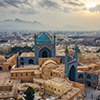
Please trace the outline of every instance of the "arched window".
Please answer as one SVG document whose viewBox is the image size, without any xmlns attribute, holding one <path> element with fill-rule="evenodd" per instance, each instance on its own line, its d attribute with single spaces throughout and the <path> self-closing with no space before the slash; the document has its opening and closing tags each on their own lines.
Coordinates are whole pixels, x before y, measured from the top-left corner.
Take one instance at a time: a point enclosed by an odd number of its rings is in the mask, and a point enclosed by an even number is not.
<svg viewBox="0 0 100 100">
<path fill-rule="evenodd" d="M 91 80 L 91 76 L 89 75 L 87 75 L 87 79 L 90 80 Z"/>
<path fill-rule="evenodd" d="M 8 68 L 10 71 L 12 67 L 10 66 Z"/>
<path fill-rule="evenodd" d="M 2 67 L 0 67 L 0 70 L 2 70 Z"/>
<path fill-rule="evenodd" d="M 83 75 L 81 73 L 78 77 L 79 79 L 83 79 Z"/>
<path fill-rule="evenodd" d="M 34 60 L 30 59 L 28 62 L 28 64 L 34 64 Z"/>
</svg>

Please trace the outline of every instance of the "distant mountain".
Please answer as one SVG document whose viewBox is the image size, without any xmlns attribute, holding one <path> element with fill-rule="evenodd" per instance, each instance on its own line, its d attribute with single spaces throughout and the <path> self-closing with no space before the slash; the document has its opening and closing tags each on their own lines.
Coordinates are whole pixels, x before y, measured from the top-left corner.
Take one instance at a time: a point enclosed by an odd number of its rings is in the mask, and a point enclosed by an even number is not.
<svg viewBox="0 0 100 100">
<path fill-rule="evenodd" d="M 77 31 L 83 30 L 87 30 L 87 28 L 79 26 L 73 25 L 66 25 L 64 26 L 60 29 L 64 30 Z"/>
<path fill-rule="evenodd" d="M 43 24 L 44 23 L 41 23 L 37 21 L 29 22 L 31 21 L 25 21 L 17 18 L 14 20 L 7 19 L 3 21 L 0 21 L 0 30 L 46 30 L 53 29 L 53 28 Z"/>
<path fill-rule="evenodd" d="M 81 31 L 87 30 L 89 29 L 80 26 L 70 25 L 65 25 L 64 27 L 60 28 L 53 27 L 47 24 L 47 25 L 44 24 L 35 20 L 32 22 L 23 20 L 16 18 L 15 20 L 7 19 L 3 21 L 0 21 L 0 30 L 39 30 L 43 31 L 48 30 L 60 30 L 64 31 L 62 30 L 66 31 L 64 30 L 73 31 L 78 31 L 83 30 Z"/>
<path fill-rule="evenodd" d="M 15 22 L 24 22 L 24 21 L 17 18 L 16 17 Z"/>
<path fill-rule="evenodd" d="M 7 19 L 5 20 L 3 21 L 5 22 L 12 21 L 14 20 Z"/>
</svg>

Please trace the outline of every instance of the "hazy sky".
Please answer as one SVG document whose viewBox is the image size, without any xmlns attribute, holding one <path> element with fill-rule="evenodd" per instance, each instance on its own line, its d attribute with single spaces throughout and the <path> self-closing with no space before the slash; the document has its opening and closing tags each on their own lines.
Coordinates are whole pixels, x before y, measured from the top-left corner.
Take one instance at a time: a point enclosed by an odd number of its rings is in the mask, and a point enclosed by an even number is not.
<svg viewBox="0 0 100 100">
<path fill-rule="evenodd" d="M 48 24 L 55 27 L 63 27 L 65 25 L 75 25 L 83 27 L 87 27 L 89 29 L 100 29 L 100 0 L 0 0 L 0 21 L 2 21 L 6 19 L 13 19 L 18 18 L 22 20 L 30 21 L 34 21 L 35 20 L 45 24 Z"/>
</svg>

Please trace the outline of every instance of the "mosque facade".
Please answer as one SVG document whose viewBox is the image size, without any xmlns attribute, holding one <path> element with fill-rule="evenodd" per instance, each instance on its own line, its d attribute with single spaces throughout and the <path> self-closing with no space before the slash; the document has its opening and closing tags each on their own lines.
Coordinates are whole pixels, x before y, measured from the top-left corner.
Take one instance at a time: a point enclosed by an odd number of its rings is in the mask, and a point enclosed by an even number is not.
<svg viewBox="0 0 100 100">
<path fill-rule="evenodd" d="M 34 56 L 33 53 L 26 53 L 25 55 L 25 53 L 20 56 L 20 64 L 23 65 L 33 64 L 37 64 L 39 63 L 38 59 L 39 61 L 39 58 L 58 58 L 62 59 L 59 61 L 64 64 L 65 64 L 65 73 L 66 75 L 64 76 L 69 77 L 70 80 L 75 81 L 76 81 L 77 75 L 77 57 L 76 58 L 76 60 L 72 58 L 69 56 L 68 55 L 66 51 L 65 52 L 65 57 L 64 55 L 58 56 L 56 54 L 56 36 L 54 35 L 53 37 L 48 34 L 49 33 L 43 32 L 39 34 L 34 36 Z M 76 50 L 75 55 L 76 57 L 77 55 L 77 51 Z M 66 49 L 67 51 L 67 46 Z M 65 61 L 66 59 L 66 63 Z"/>
</svg>

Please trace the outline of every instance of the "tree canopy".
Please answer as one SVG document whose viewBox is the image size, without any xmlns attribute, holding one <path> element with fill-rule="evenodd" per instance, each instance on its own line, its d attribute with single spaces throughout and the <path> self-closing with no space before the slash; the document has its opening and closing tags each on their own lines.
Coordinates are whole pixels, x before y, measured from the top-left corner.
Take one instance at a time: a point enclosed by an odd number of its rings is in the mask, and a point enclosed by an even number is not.
<svg viewBox="0 0 100 100">
<path fill-rule="evenodd" d="M 35 92 L 33 88 L 29 86 L 28 88 L 24 93 L 26 94 L 26 98 L 24 99 L 29 100 L 33 100 L 34 96 L 33 94 L 35 93 Z"/>
</svg>

